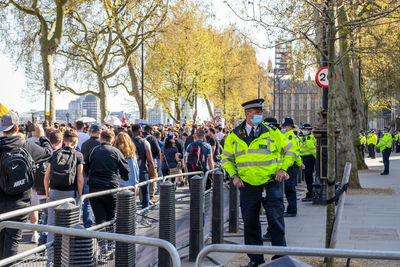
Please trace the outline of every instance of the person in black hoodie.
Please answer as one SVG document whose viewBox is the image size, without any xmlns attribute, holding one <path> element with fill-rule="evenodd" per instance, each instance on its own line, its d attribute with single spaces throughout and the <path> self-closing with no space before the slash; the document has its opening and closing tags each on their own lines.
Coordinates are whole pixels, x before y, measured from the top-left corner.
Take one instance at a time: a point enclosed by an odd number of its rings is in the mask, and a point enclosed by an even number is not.
<svg viewBox="0 0 400 267">
<path fill-rule="evenodd" d="M 3 132 L 3 137 L 0 137 L 0 157 L 6 152 L 22 147 L 29 153 L 35 163 L 47 160 L 52 156 L 52 148 L 50 142 L 44 135 L 44 130 L 36 124 L 34 125 L 36 134 L 39 138 L 39 145 L 21 140 L 21 137 L 17 135 L 19 118 L 16 113 L 10 112 L 0 117 L 0 131 Z M 31 189 L 15 195 L 9 195 L 0 188 L 0 213 L 12 211 L 30 206 Z M 4 228 L 0 234 L 0 260 L 17 254 L 19 240 L 21 239 L 21 230 Z M 28 214 L 19 216 L 9 219 L 13 221 L 24 222 L 27 218 Z M 3 176 L 0 172 L 0 178 Z"/>
<path fill-rule="evenodd" d="M 81 145 L 81 152 L 83 155 L 84 159 L 89 157 L 90 154 L 93 148 L 101 144 L 99 139 L 101 132 L 102 128 L 101 126 L 96 124 L 92 124 L 90 128 L 90 132 L 91 134 L 90 138 Z M 82 211 L 82 218 L 84 227 L 87 228 L 91 227 L 93 224 L 92 216 L 93 218 L 93 212 L 89 202 L 89 199 L 85 199 L 83 204 Z M 88 181 L 88 177 L 84 174 L 84 183 L 83 194 L 87 194 L 89 191 Z"/>
<path fill-rule="evenodd" d="M 120 150 L 112 146 L 114 139 L 114 132 L 108 129 L 101 131 L 100 140 L 101 145 L 95 147 L 85 159 L 84 174 L 88 176 L 89 190 L 90 193 L 111 189 L 117 188 L 119 175 L 123 180 L 128 181 L 129 179 L 129 166 Z M 89 199 L 95 218 L 96 225 L 108 221 L 114 219 L 116 206 L 116 194 L 110 194 Z"/>
</svg>

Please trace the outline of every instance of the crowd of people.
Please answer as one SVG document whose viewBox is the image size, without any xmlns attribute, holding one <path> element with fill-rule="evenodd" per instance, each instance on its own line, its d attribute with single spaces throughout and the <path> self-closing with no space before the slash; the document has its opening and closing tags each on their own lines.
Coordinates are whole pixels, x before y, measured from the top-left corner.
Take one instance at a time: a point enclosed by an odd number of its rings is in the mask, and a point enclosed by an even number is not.
<svg viewBox="0 0 400 267">
<path fill-rule="evenodd" d="M 283 217 L 295 217 L 297 213 L 296 178 L 299 170 L 304 170 L 307 192 L 302 201 L 312 201 L 312 192 L 313 176 L 316 157 L 316 140 L 312 133 L 312 126 L 304 123 L 298 128 L 292 119 L 287 117 L 279 124 L 275 118 L 262 118 L 262 107 L 259 100 L 244 104 L 247 120 L 233 129 L 226 128 L 210 123 L 199 125 L 178 125 L 173 126 L 132 124 L 113 127 L 109 125 L 89 124 L 80 121 L 66 125 L 56 123 L 52 126 L 29 122 L 20 125 L 18 117 L 15 113 L 10 112 L 2 116 L 0 122 L 0 166 L 1 170 L 0 189 L 0 214 L 29 206 L 70 197 L 79 198 L 84 194 L 122 187 L 130 186 L 162 176 L 176 175 L 169 179 L 177 187 L 190 186 L 190 176 L 179 176 L 179 174 L 196 171 L 205 171 L 219 167 L 223 167 L 235 186 L 240 187 L 242 214 L 245 224 L 245 236 L 246 244 L 258 244 L 263 241 L 271 241 L 273 245 L 285 245 Z M 116 214 L 116 194 L 110 194 L 102 196 L 86 199 L 82 206 L 83 223 L 86 228 L 112 220 Z M 375 158 L 375 146 L 381 149 L 384 155 L 385 175 L 389 172 L 387 161 L 394 141 L 396 150 L 400 151 L 400 134 L 391 135 L 386 127 L 384 133 L 377 137 L 373 132 L 369 132 L 367 137 L 362 131 L 360 141 L 363 152 L 368 145 L 369 157 Z M 6 258 L 16 254 L 22 231 L 11 229 L 2 229 L 0 236 L 0 258 Z M 159 183 L 151 182 L 146 185 L 140 186 L 138 192 L 142 210 L 152 204 L 154 196 L 159 193 Z M 262 237 L 256 236 L 258 213 L 249 213 L 260 200 L 268 212 L 269 228 Z M 274 182 L 283 182 L 288 204 L 284 213 L 280 214 L 284 202 L 274 203 L 267 197 L 278 193 L 278 188 Z M 43 243 L 54 240 L 54 235 L 34 232 L 32 236 L 32 243 Z M 54 208 L 49 208 L 43 222 L 51 225 L 55 223 Z M 38 223 L 38 211 L 30 213 L 30 223 Z M 250 255 L 251 262 L 261 263 L 262 259 L 258 256 Z M 28 216 L 20 216 L 12 219 L 16 221 L 25 221 Z M 254 199 L 254 192 L 263 193 L 260 199 Z M 53 255 L 50 248 L 47 254 L 51 263 Z M 211 178 L 208 178 L 206 188 L 211 188 Z"/>
<path fill-rule="evenodd" d="M 5 201 L 0 204 L 0 214 L 29 206 L 70 197 L 78 198 L 84 194 L 133 185 L 159 177 L 193 171 L 205 171 L 221 165 L 221 153 L 227 130 L 210 124 L 198 126 L 177 125 L 168 127 L 162 125 L 156 126 L 134 124 L 115 127 L 109 125 L 87 124 L 77 121 L 72 125 L 55 124 L 52 126 L 29 122 L 20 125 L 17 114 L 10 112 L 0 117 L 0 152 L 2 156 L 0 163 L 5 165 L 3 155 L 11 151 L 7 164 L 16 165 L 15 171 L 7 169 L 8 173 L 4 174 L 2 169 L 0 174 L 6 176 L 7 183 L 0 183 L 0 198 Z M 86 199 L 82 206 L 83 223 L 85 228 L 114 219 L 116 211 L 116 194 L 110 194 L 103 196 Z M 16 254 L 21 234 L 21 230 L 4 229 L 0 235 L 1 258 L 6 258 Z M 140 187 L 138 192 L 142 208 L 148 207 L 159 190 L 159 183 L 154 182 Z M 54 235 L 50 233 L 48 235 L 34 231 L 32 235 L 32 243 L 44 243 L 54 240 Z M 51 225 L 55 223 L 54 208 L 48 208 L 43 222 Z M 190 180 L 187 176 L 170 179 L 178 187 L 187 186 Z M 38 211 L 30 213 L 30 223 L 38 223 Z M 53 250 L 48 249 L 48 261 L 52 262 Z M 25 221 L 28 216 L 20 216 L 12 220 Z M 15 181 L 22 172 L 27 172 L 22 179 Z M 25 159 L 23 163 L 17 161 L 14 157 Z M 19 183 L 27 186 L 14 187 Z M 211 182 L 207 181 L 207 187 L 211 187 Z"/>
</svg>

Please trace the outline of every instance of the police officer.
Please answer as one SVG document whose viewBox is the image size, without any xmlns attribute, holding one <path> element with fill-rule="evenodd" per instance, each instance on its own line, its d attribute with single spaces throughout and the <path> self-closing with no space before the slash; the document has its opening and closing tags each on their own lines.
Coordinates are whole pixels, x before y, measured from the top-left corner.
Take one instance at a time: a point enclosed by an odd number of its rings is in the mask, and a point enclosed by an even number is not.
<svg viewBox="0 0 400 267">
<path fill-rule="evenodd" d="M 389 158 L 391 153 L 392 143 L 392 136 L 389 131 L 390 131 L 390 128 L 388 127 L 384 127 L 384 133 L 382 137 L 381 137 L 377 146 L 382 152 L 383 161 L 384 165 L 384 172 L 380 174 L 383 175 L 388 175 L 389 173 Z"/>
<path fill-rule="evenodd" d="M 316 153 L 316 140 L 312 133 L 311 134 L 312 126 L 309 124 L 304 124 L 301 128 L 302 131 L 301 136 L 301 142 L 302 142 L 300 150 L 300 154 L 302 161 L 305 166 L 304 173 L 305 171 L 305 179 L 307 187 L 307 191 L 306 196 L 301 200 L 305 202 L 312 201 L 312 194 L 313 174 L 315 165 Z"/>
<path fill-rule="evenodd" d="M 372 129 L 367 136 L 367 143 L 369 156 L 371 159 L 375 159 L 375 146 L 377 142 L 377 137 Z"/>
<path fill-rule="evenodd" d="M 301 145 L 300 141 L 294 133 L 293 131 L 294 123 L 290 117 L 287 117 L 282 120 L 281 131 L 285 139 L 292 143 L 293 147 L 295 148 L 295 152 L 291 166 L 286 170 L 290 178 L 285 181 L 285 193 L 288 204 L 284 217 L 296 217 L 297 213 L 297 207 L 296 184 L 296 180 L 298 173 L 299 167 L 303 168 L 305 167 L 302 163 L 300 155 L 300 151 Z M 286 154 L 293 153 L 294 152 L 289 152 Z"/>
<path fill-rule="evenodd" d="M 362 158 L 364 158 L 364 154 L 366 142 L 366 138 L 365 134 L 363 130 L 361 130 L 360 133 L 360 151 Z"/>
<path fill-rule="evenodd" d="M 233 184 L 240 189 L 240 203 L 242 215 L 244 223 L 244 238 L 245 244 L 252 245 L 263 245 L 261 233 L 261 227 L 259 217 L 261 204 L 264 206 L 270 226 L 273 246 L 286 246 L 284 222 L 283 211 L 284 213 L 283 197 L 280 182 L 289 179 L 289 175 L 285 172 L 293 161 L 290 154 L 286 156 L 280 162 L 280 153 L 293 152 L 293 145 L 283 139 L 267 126 L 262 124 L 262 107 L 263 99 L 256 99 L 242 104 L 245 110 L 246 120 L 233 130 L 227 137 L 224 146 L 224 150 L 222 156 L 222 166 L 227 172 L 232 179 Z M 257 266 L 264 263 L 263 255 L 253 254 L 248 254 L 250 261 L 247 267 Z M 279 256 L 274 256 L 273 259 L 277 258 Z"/>
<path fill-rule="evenodd" d="M 395 135 L 395 139 L 396 153 L 400 153 L 400 129 L 399 129 L 397 134 Z"/>
</svg>

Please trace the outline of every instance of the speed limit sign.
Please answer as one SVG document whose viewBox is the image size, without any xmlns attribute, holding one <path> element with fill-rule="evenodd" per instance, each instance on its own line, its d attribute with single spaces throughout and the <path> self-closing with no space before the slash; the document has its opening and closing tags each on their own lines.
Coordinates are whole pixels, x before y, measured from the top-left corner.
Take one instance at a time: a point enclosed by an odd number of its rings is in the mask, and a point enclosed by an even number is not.
<svg viewBox="0 0 400 267">
<path fill-rule="evenodd" d="M 328 72 L 328 67 L 323 67 L 319 69 L 316 75 L 316 81 L 319 86 L 324 87 L 329 87 Z"/>
</svg>

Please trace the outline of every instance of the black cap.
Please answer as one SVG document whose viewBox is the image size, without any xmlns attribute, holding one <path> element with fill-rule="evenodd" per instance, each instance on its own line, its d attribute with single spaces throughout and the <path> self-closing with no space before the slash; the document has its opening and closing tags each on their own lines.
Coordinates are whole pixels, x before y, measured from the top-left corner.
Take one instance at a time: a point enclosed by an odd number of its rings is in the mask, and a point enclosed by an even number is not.
<svg viewBox="0 0 400 267">
<path fill-rule="evenodd" d="M 285 117 L 282 121 L 281 125 L 284 126 L 288 126 L 292 127 L 294 126 L 294 122 L 292 118 L 288 117 Z"/>
<path fill-rule="evenodd" d="M 262 110 L 263 108 L 262 103 L 263 105 L 264 99 L 260 98 L 258 99 L 256 99 L 242 103 L 242 108 L 243 106 L 245 110 L 250 109 L 260 109 Z"/>
<path fill-rule="evenodd" d="M 301 128 L 301 129 L 312 130 L 312 126 L 309 124 L 303 124 Z"/>
<path fill-rule="evenodd" d="M 385 125 L 384 130 L 389 131 L 390 131 L 390 128 L 386 126 Z"/>
<path fill-rule="evenodd" d="M 101 126 L 97 124 L 92 124 L 90 128 L 91 132 L 96 132 L 102 130 L 102 126 Z"/>
<path fill-rule="evenodd" d="M 272 117 L 268 117 L 264 118 L 264 123 L 265 121 L 268 125 L 272 125 L 276 127 L 279 127 L 279 123 L 278 123 L 276 118 Z"/>
</svg>

